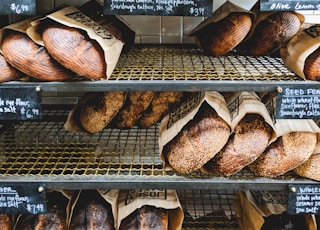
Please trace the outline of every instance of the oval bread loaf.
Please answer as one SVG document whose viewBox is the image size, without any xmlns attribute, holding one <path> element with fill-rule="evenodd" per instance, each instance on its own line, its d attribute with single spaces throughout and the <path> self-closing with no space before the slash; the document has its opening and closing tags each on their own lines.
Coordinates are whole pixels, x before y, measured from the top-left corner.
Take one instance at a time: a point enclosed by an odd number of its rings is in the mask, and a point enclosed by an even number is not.
<svg viewBox="0 0 320 230">
<path fill-rule="evenodd" d="M 319 48 L 309 55 L 305 61 L 304 70 L 305 77 L 309 80 L 320 81 L 320 46 Z"/>
<path fill-rule="evenodd" d="M 100 46 L 97 42 L 89 38 L 87 34 L 83 31 L 79 29 L 71 27 L 66 26 L 58 23 L 52 22 L 47 22 L 43 29 L 42 36 L 43 41 L 46 48 L 52 57 L 65 67 L 71 70 L 76 73 L 80 76 L 86 77 L 90 79 L 106 79 L 106 62 L 104 56 L 104 52 Z"/>
<path fill-rule="evenodd" d="M 308 160 L 313 153 L 315 149 L 317 141 L 317 136 L 315 133 L 307 132 L 292 132 L 279 137 L 275 142 L 271 143 L 263 154 L 255 161 L 249 165 L 250 170 L 254 172 L 257 175 L 271 178 L 279 176 L 283 174 L 296 168 Z"/>
<path fill-rule="evenodd" d="M 16 80 L 23 76 L 23 74 L 19 71 L 13 67 L 9 64 L 8 63 L 3 56 L 3 55 L 0 54 L 0 82 L 5 82 L 9 81 Z"/>
<path fill-rule="evenodd" d="M 36 43 L 25 34 L 20 32 L 14 31 L 9 31 L 5 36 L 2 43 L 2 49 L 3 55 L 8 63 L 17 69 L 26 74 L 30 76 L 39 80 L 46 81 L 64 81 L 72 77 L 72 72 L 66 69 L 57 62 L 50 56 L 45 48 L 36 44 Z"/>
<path fill-rule="evenodd" d="M 267 147 L 271 137 L 272 133 L 272 129 L 270 125 L 264 121 L 263 117 L 257 114 L 247 114 L 238 124 L 235 128 L 234 133 L 230 137 L 229 141 L 219 153 L 213 158 L 205 164 L 202 171 L 206 173 L 228 176 L 238 172 L 246 166 L 256 160 L 264 151 Z"/>
<path fill-rule="evenodd" d="M 82 126 L 87 132 L 91 133 L 95 133 L 100 131 L 106 127 L 113 119 L 117 115 L 119 111 L 125 103 L 127 93 L 122 91 L 118 92 L 119 91 L 111 92 L 107 92 L 99 93 L 94 97 L 89 100 L 85 103 L 84 103 L 80 109 L 79 119 Z"/>
<path fill-rule="evenodd" d="M 300 15 L 292 11 L 285 11 L 281 12 L 277 12 L 269 15 L 264 19 L 258 22 L 258 24 L 251 30 L 253 30 L 250 34 L 249 38 L 240 43 L 237 50 L 240 54 L 258 56 L 267 55 L 272 53 L 279 49 L 282 44 L 286 42 L 296 34 L 299 30 L 302 24 Z"/>
<path fill-rule="evenodd" d="M 302 177 L 318 181 L 320 181 L 320 154 L 316 153 L 318 154 L 312 154 L 308 160 L 293 170 L 296 174 Z"/>
<path fill-rule="evenodd" d="M 252 25 L 252 21 L 251 16 L 247 13 L 233 12 L 226 17 L 215 23 L 209 24 L 196 34 L 200 48 L 206 52 L 214 56 L 218 56 L 226 54 L 238 45 L 246 36 L 250 30 Z"/>
<path fill-rule="evenodd" d="M 177 136 L 164 146 L 163 153 L 171 167 L 178 172 L 183 173 L 189 173 L 199 169 L 219 152 L 227 142 L 230 135 L 230 126 L 220 117 L 219 117 L 215 110 L 206 103 L 203 103 L 195 117 L 184 126 Z"/>
</svg>

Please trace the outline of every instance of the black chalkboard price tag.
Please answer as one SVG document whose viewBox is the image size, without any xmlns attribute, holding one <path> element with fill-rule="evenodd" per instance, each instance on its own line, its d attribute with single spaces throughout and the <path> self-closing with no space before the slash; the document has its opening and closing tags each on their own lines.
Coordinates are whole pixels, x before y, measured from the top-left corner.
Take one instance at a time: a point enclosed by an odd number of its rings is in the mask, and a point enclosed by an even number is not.
<svg viewBox="0 0 320 230">
<path fill-rule="evenodd" d="M 26 15 L 35 15 L 36 13 L 36 0 L 1 0 L 0 3 L 0 14 L 4 14 L 5 15 L 9 14 Z"/>
<path fill-rule="evenodd" d="M 42 102 L 41 89 L 38 87 L 32 87 L 27 86 L 23 87 L 0 87 L 0 120 L 33 120 L 42 118 Z"/>
<path fill-rule="evenodd" d="M 11 214 L 35 214 L 46 213 L 46 193 L 45 188 L 46 188 L 44 184 L 36 183 L 31 183 L 21 184 L 15 183 L 0 183 L 0 213 Z"/>
<path fill-rule="evenodd" d="M 302 0 L 298 1 L 284 0 L 261 0 L 260 3 L 260 10 L 263 11 L 286 11 L 305 10 L 320 10 L 320 2 L 318 1 Z"/>
<path fill-rule="evenodd" d="M 312 88 L 309 84 L 308 86 L 296 86 L 284 87 L 278 88 L 278 93 L 276 99 L 276 119 L 320 119 L 320 89 L 317 87 Z"/>
<path fill-rule="evenodd" d="M 117 14 L 120 15 L 151 15 L 174 16 L 211 16 L 213 12 L 213 0 L 104 0 L 104 14 L 111 15 Z"/>
<path fill-rule="evenodd" d="M 316 185 L 297 185 L 289 184 L 288 187 L 288 213 L 291 214 L 320 214 L 320 185 L 314 184 Z"/>
</svg>

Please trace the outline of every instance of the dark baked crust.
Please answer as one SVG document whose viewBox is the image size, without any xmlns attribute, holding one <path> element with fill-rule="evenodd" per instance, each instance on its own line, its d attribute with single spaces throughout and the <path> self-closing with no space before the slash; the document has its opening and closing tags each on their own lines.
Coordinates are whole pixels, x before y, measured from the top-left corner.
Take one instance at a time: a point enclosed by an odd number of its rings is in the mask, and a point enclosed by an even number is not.
<svg viewBox="0 0 320 230">
<path fill-rule="evenodd" d="M 257 114 L 247 114 L 238 124 L 235 128 L 233 135 L 231 135 L 229 141 L 224 147 L 215 157 L 205 164 L 203 168 L 206 173 L 218 174 L 219 175 L 228 176 L 238 172 L 246 166 L 254 161 L 261 155 L 268 145 L 272 134 L 272 130 L 271 126 L 264 121 L 263 117 Z"/>
<path fill-rule="evenodd" d="M 5 82 L 9 81 L 16 80 L 23 76 L 23 74 L 19 71 L 13 67 L 9 64 L 8 63 L 3 56 L 3 55 L 0 54 L 0 82 Z"/>
<path fill-rule="evenodd" d="M 87 34 L 83 31 L 79 29 L 70 27 L 57 23 L 48 20 L 44 25 L 42 36 L 43 41 L 46 48 L 52 57 L 65 67 L 71 70 L 79 75 L 92 79 L 106 79 L 106 68 L 107 68 L 104 56 L 104 52 L 100 46 L 97 42 L 89 38 Z"/>
<path fill-rule="evenodd" d="M 304 70 L 305 77 L 309 80 L 320 81 L 320 45 L 319 48 L 309 55 L 305 61 Z"/>
<path fill-rule="evenodd" d="M 223 147 L 227 143 L 230 133 L 230 126 L 220 117 L 218 115 L 214 109 L 210 107 L 207 103 L 203 103 L 195 117 L 184 126 L 177 136 L 164 146 L 163 153 L 169 164 L 173 169 L 181 173 L 189 173 L 201 168 L 204 164 L 216 155 Z"/>
<path fill-rule="evenodd" d="M 20 32 L 14 31 L 8 31 L 3 39 L 2 48 L 3 55 L 8 63 L 9 63 L 14 67 L 24 73 L 30 76 L 39 80 L 46 81 L 63 81 L 68 79 L 72 77 L 72 72 L 67 70 L 52 58 L 44 47 L 38 45 L 30 39 L 27 35 Z"/>
</svg>

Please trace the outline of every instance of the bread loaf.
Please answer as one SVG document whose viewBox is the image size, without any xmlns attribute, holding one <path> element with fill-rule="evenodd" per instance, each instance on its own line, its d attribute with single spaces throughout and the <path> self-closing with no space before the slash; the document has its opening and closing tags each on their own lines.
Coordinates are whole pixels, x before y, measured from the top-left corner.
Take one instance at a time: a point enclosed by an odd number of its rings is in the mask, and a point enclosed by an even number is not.
<svg viewBox="0 0 320 230">
<path fill-rule="evenodd" d="M 3 55 L 0 54 L 0 82 L 5 82 L 9 81 L 16 80 L 23 76 L 23 74 L 19 71 L 13 67 L 9 64 L 8 63 L 3 56 Z"/>
<path fill-rule="evenodd" d="M 308 160 L 313 153 L 315 149 L 317 141 L 317 134 L 310 132 L 290 132 L 292 133 L 285 134 L 279 137 L 275 142 L 271 143 L 261 156 L 255 161 L 249 165 L 250 170 L 251 170 L 256 174 L 260 176 L 272 178 L 283 174 L 296 168 Z"/>
<path fill-rule="evenodd" d="M 48 20 L 45 24 L 42 34 L 42 38 L 45 46 L 48 51 L 52 57 L 65 67 L 71 70 L 81 76 L 86 77 L 90 79 L 106 79 L 106 62 L 104 56 L 104 52 L 100 46 L 97 42 L 89 38 L 85 31 L 76 28 L 70 27 Z"/>
<path fill-rule="evenodd" d="M 116 120 L 116 126 L 119 128 L 132 128 L 137 122 L 142 115 L 144 111 L 148 108 L 154 96 L 155 92 L 153 91 L 132 91 L 128 93 L 127 100 L 126 102 L 117 115 Z"/>
<path fill-rule="evenodd" d="M 280 46 L 286 42 L 296 34 L 299 30 L 301 26 L 302 22 L 301 15 L 295 12 L 287 11 L 281 11 L 270 14 L 262 20 L 257 22 L 256 26 L 253 27 L 249 37 L 238 45 L 237 50 L 240 54 L 257 56 L 264 55 L 268 55 L 274 52 L 280 48 Z"/>
<path fill-rule="evenodd" d="M 144 111 L 141 117 L 138 122 L 138 126 L 141 128 L 146 128 L 150 127 L 154 125 L 158 122 L 169 112 L 172 107 L 176 105 L 182 100 L 183 96 L 183 92 L 170 92 L 164 91 L 162 92 L 156 92 L 149 107 L 148 107 L 146 111 Z"/>
<path fill-rule="evenodd" d="M 112 211 L 111 205 L 103 199 L 97 191 L 93 190 L 85 190 L 80 192 L 81 193 L 73 210 L 69 229 L 72 230 L 114 230 L 114 219 Z"/>
<path fill-rule="evenodd" d="M 2 49 L 3 55 L 8 63 L 17 69 L 26 74 L 30 76 L 39 80 L 46 81 L 64 81 L 71 78 L 72 72 L 67 70 L 58 63 L 48 54 L 47 50 L 43 47 L 38 45 L 34 42 L 25 34 L 20 32 L 14 31 L 8 31 L 3 40 L 2 45 Z"/>
<path fill-rule="evenodd" d="M 320 154 L 318 153 L 316 154 L 312 154 L 308 160 L 293 170 L 296 174 L 302 177 L 318 181 L 320 181 Z"/>
<path fill-rule="evenodd" d="M 11 230 L 13 225 L 12 222 L 11 218 L 6 214 L 0 214 L 0 222 L 1 230 Z"/>
<path fill-rule="evenodd" d="M 195 117 L 184 126 L 177 136 L 176 136 L 168 143 L 164 146 L 163 153 L 168 162 L 173 169 L 181 173 L 189 173 L 201 168 L 204 164 L 212 158 L 221 150 L 228 140 L 230 133 L 230 126 L 220 117 L 219 117 L 215 110 L 212 108 L 205 102 L 201 106 Z"/>
<path fill-rule="evenodd" d="M 250 30 L 252 25 L 252 20 L 250 14 L 242 12 L 233 12 L 229 14 L 229 15 L 217 22 L 209 24 L 196 33 L 197 44 L 206 52 L 214 56 L 218 56 L 226 54 L 237 46 L 246 36 Z"/>
<path fill-rule="evenodd" d="M 109 92 L 102 92 L 93 97 L 81 106 L 80 111 L 79 119 L 82 126 L 87 132 L 91 133 L 95 133 L 100 131 L 106 127 L 118 113 L 124 104 L 125 103 L 127 92 L 111 91 Z"/>
<path fill-rule="evenodd" d="M 309 55 L 305 61 L 304 70 L 305 77 L 309 80 L 320 81 L 320 45 L 319 43 L 319 48 Z"/>
<path fill-rule="evenodd" d="M 153 206 L 151 206 L 145 205 L 138 209 L 123 220 L 122 220 L 120 225 L 119 230 L 168 230 L 168 212 L 166 209 L 162 208 L 157 208 Z"/>
<path fill-rule="evenodd" d="M 257 114 L 247 114 L 238 124 L 235 128 L 234 133 L 230 137 L 227 144 L 224 147 L 217 155 L 205 164 L 202 171 L 206 173 L 228 176 L 238 172 L 246 166 L 251 163 L 259 157 L 267 147 L 271 137 L 272 133 L 272 129 L 268 123 L 264 121 L 263 117 Z"/>
</svg>

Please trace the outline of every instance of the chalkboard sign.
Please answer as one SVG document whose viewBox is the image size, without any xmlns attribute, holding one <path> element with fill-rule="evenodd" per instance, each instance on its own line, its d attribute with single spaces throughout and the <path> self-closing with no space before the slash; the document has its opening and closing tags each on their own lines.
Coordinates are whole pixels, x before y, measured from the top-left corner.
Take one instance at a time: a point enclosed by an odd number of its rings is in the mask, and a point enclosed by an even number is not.
<svg viewBox="0 0 320 230">
<path fill-rule="evenodd" d="M 0 183 L 0 213 L 13 214 L 37 214 L 46 212 L 46 198 L 45 185 L 41 184 L 34 183 L 18 184 L 14 184 Z"/>
<path fill-rule="evenodd" d="M 4 14 L 5 15 L 9 14 L 28 15 L 35 15 L 36 13 L 36 0 L 1 0 L 0 3 L 0 14 Z"/>
<path fill-rule="evenodd" d="M 306 86 L 305 88 L 297 86 L 293 86 L 289 87 L 283 87 L 277 95 L 276 100 L 276 118 L 279 119 L 320 119 L 320 89 L 317 87 L 314 88 Z"/>
<path fill-rule="evenodd" d="M 10 87 L 6 88 L 0 88 L 0 120 L 27 120 L 42 119 L 42 101 L 41 92 L 40 88 L 30 87 Z"/>
<path fill-rule="evenodd" d="M 320 185 L 294 185 L 290 184 L 288 187 L 288 213 L 291 214 L 320 214 Z"/>
<path fill-rule="evenodd" d="M 111 15 L 115 14 L 126 15 L 152 15 L 175 16 L 211 16 L 213 8 L 213 0 L 104 0 L 104 14 Z"/>
<path fill-rule="evenodd" d="M 301 1 L 281 0 L 261 0 L 260 3 L 260 10 L 263 11 L 286 11 L 305 10 L 320 10 L 320 3 L 319 1 L 299 0 Z"/>
</svg>

